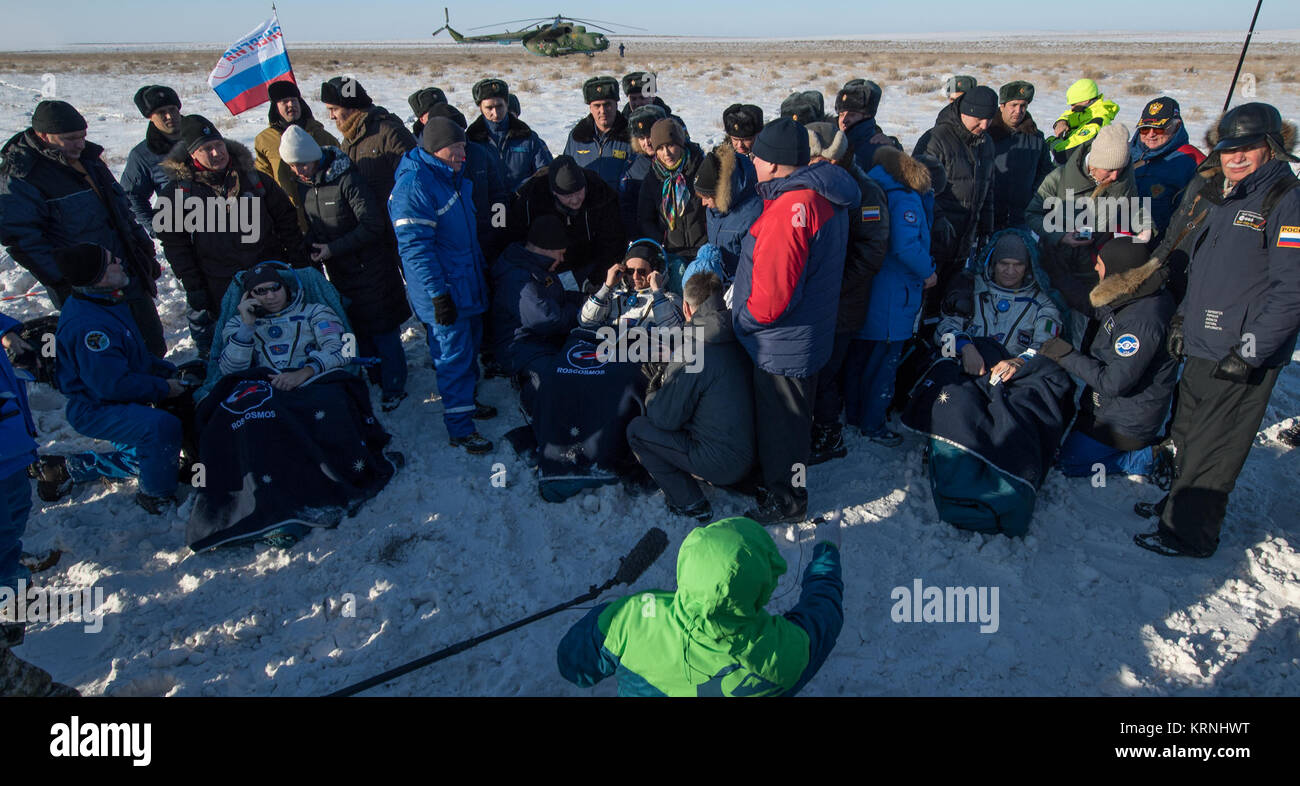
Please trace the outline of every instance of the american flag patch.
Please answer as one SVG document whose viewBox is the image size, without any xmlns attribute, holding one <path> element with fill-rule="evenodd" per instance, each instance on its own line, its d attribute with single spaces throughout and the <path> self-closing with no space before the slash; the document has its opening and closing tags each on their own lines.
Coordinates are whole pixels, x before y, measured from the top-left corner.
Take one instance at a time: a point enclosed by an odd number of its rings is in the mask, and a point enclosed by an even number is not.
<svg viewBox="0 0 1300 786">
<path fill-rule="evenodd" d="M 1285 248 L 1300 248 L 1300 226 L 1285 226 L 1280 227 L 1277 246 Z"/>
<path fill-rule="evenodd" d="M 324 334 L 340 333 L 342 328 L 341 324 L 328 320 L 324 320 L 316 324 L 316 327 Z"/>
<path fill-rule="evenodd" d="M 868 222 L 879 221 L 881 217 L 881 210 L 879 206 L 865 206 L 861 208 L 861 220 L 864 222 Z"/>
</svg>

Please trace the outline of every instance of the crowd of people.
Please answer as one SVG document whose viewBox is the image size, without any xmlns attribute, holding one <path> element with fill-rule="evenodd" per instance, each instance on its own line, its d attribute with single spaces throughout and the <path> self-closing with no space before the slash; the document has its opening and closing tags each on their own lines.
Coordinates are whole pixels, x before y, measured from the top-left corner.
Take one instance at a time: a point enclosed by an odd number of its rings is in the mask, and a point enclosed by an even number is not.
<svg viewBox="0 0 1300 786">
<path fill-rule="evenodd" d="M 66 101 L 44 100 L 0 152 L 0 244 L 44 286 L 59 315 L 55 380 L 76 431 L 114 444 L 110 453 L 40 456 L 22 382 L 2 360 L 4 450 L 0 458 L 0 584 L 24 575 L 19 557 L 34 478 L 41 498 L 55 501 L 87 478 L 138 476 L 140 507 L 157 514 L 174 506 L 179 467 L 195 458 L 192 391 L 209 376 L 265 369 L 279 392 L 307 386 L 361 357 L 385 413 L 408 397 L 401 329 L 413 314 L 425 330 L 450 446 L 478 455 L 496 449 L 476 425 L 498 413 L 476 396 L 482 374 L 506 376 L 529 404 L 574 330 L 681 328 L 703 360 L 698 369 L 678 360 L 647 363 L 644 414 L 626 425 L 626 446 L 673 511 L 708 523 L 714 514 L 700 481 L 754 495 L 747 518 L 764 525 L 808 518 L 807 467 L 846 456 L 845 425 L 886 449 L 904 442 L 890 426 L 891 407 L 911 382 L 903 355 L 953 360 L 966 375 L 1012 386 L 1031 364 L 1056 364 L 1078 381 L 1079 415 L 1061 449 L 1058 464 L 1067 476 L 1107 470 L 1151 477 L 1169 493 L 1138 511 L 1159 521 L 1137 544 L 1164 555 L 1212 556 L 1229 497 L 1300 328 L 1300 196 L 1291 170 L 1294 128 L 1268 103 L 1243 103 L 1218 119 L 1205 152 L 1190 144 L 1178 101 L 1163 95 L 1144 103 L 1131 132 L 1094 80 L 1075 81 L 1049 133 L 1030 116 L 1035 85 L 1018 79 L 996 89 L 960 75 L 944 85 L 950 99 L 909 154 L 881 125 L 882 88 L 866 78 L 846 81 L 827 113 L 820 91 L 794 92 L 771 120 L 755 104 L 733 103 L 719 113 L 724 142 L 706 151 L 663 99 L 653 73 L 589 78 L 580 88 L 589 113 L 573 126 L 558 157 L 523 120 L 520 99 L 501 78 L 484 78 L 471 91 L 480 114 L 471 124 L 434 86 L 410 94 L 411 128 L 347 76 L 324 81 L 316 96 L 335 128 L 328 132 L 293 81 L 271 83 L 267 124 L 250 151 L 183 106 L 172 87 L 144 85 L 133 99 L 147 125 L 118 183 L 82 115 Z M 170 364 L 155 301 L 162 274 L 154 243 L 184 291 L 198 364 Z M 560 668 L 580 685 L 612 672 L 583 648 L 636 615 L 611 606 L 568 639 Z M 19 364 L 40 362 L 17 322 L 4 321 L 4 346 Z M 795 688 L 809 677 L 802 666 L 765 675 L 768 687 Z M 741 549 L 752 533 L 732 524 L 723 551 Z M 838 560 L 822 552 L 818 569 L 838 589 Z M 308 270 L 323 271 L 339 305 L 319 293 Z M 771 587 L 749 586 L 761 606 Z M 839 614 L 836 600 L 816 613 Z"/>
</svg>

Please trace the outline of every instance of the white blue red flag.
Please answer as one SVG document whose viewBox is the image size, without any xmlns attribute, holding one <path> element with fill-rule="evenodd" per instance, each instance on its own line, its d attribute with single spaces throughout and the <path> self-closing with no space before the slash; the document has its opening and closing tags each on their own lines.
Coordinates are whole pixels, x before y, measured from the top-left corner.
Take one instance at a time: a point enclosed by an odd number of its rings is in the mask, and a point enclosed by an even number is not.
<svg viewBox="0 0 1300 786">
<path fill-rule="evenodd" d="M 273 12 L 272 17 L 241 38 L 224 52 L 219 62 L 210 75 L 209 84 L 234 116 L 268 101 L 267 85 L 275 81 L 295 82 L 277 15 Z"/>
</svg>

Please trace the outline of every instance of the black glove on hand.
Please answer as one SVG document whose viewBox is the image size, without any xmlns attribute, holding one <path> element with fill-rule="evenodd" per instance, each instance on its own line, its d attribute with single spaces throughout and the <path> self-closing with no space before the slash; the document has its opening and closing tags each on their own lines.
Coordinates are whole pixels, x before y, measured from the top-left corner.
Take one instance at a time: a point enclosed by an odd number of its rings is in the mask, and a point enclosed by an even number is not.
<svg viewBox="0 0 1300 786">
<path fill-rule="evenodd" d="M 1037 354 L 1057 362 L 1074 351 L 1074 347 L 1068 342 L 1058 337 L 1052 337 L 1041 345 Z"/>
<path fill-rule="evenodd" d="M 186 300 L 187 304 L 192 311 L 201 312 L 212 311 L 212 306 L 210 298 L 208 294 L 205 290 L 197 290 L 186 293 Z"/>
<path fill-rule="evenodd" d="M 454 300 L 450 294 L 443 294 L 433 298 L 432 301 L 435 312 L 435 321 L 438 325 L 445 326 L 449 326 L 457 322 L 458 314 Z"/>
<path fill-rule="evenodd" d="M 1183 318 L 1181 314 L 1177 313 L 1172 317 L 1167 337 L 1166 347 L 1170 355 L 1176 358 L 1181 358 L 1184 354 L 1184 341 Z"/>
<path fill-rule="evenodd" d="M 1253 368 L 1240 356 L 1238 349 L 1234 347 L 1218 364 L 1214 372 L 1214 377 L 1221 380 L 1239 383 L 1246 383 Z"/>
</svg>

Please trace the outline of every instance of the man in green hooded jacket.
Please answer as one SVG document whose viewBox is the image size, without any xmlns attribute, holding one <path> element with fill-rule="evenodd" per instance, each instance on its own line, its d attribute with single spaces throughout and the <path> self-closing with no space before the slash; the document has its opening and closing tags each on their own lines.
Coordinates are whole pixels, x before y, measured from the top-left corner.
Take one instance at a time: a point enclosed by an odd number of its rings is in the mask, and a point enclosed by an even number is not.
<svg viewBox="0 0 1300 786">
<path fill-rule="evenodd" d="M 787 696 L 796 694 L 818 671 L 833 648 L 843 624 L 841 567 L 838 540 L 839 517 L 818 527 L 816 544 L 802 582 L 799 604 L 779 617 L 764 610 L 787 566 L 770 535 L 752 519 L 727 518 L 691 532 L 681 544 L 677 562 L 678 591 L 645 591 L 595 608 L 569 630 L 559 645 L 557 657 L 560 674 L 580 687 L 588 687 L 617 672 L 620 696 Z"/>
</svg>

